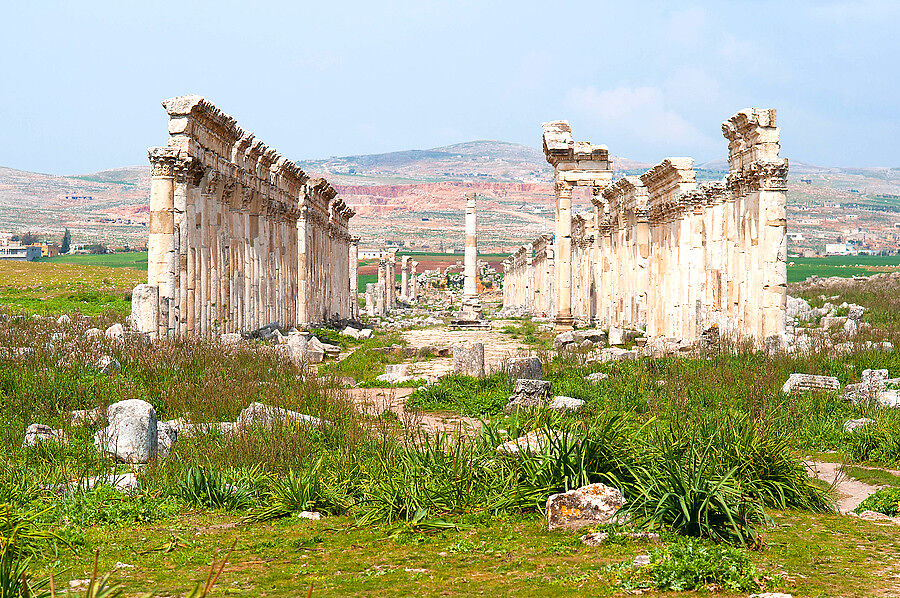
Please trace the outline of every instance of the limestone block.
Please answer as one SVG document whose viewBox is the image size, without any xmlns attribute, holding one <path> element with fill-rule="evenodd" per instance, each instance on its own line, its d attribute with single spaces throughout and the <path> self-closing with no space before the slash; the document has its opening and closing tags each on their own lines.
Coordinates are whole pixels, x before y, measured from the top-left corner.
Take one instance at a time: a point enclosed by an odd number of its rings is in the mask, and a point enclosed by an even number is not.
<svg viewBox="0 0 900 598">
<path fill-rule="evenodd" d="M 347 336 L 352 338 L 357 339 L 359 331 L 357 329 L 350 326 L 346 326 L 341 333 L 342 336 Z"/>
<path fill-rule="evenodd" d="M 601 380 L 605 380 L 609 378 L 609 374 L 601 372 L 597 372 L 591 374 L 586 377 L 586 379 L 593 384 L 598 384 Z"/>
<path fill-rule="evenodd" d="M 600 358 L 601 362 L 633 360 L 637 358 L 637 353 L 633 350 L 628 350 L 617 347 L 608 347 L 602 349 Z"/>
<path fill-rule="evenodd" d="M 116 323 L 107 328 L 104 333 L 107 338 L 116 341 L 124 341 L 125 333 L 124 327 L 121 323 Z"/>
<path fill-rule="evenodd" d="M 840 390 L 840 383 L 837 378 L 828 376 L 821 376 L 799 373 L 792 373 L 781 389 L 783 393 L 788 394 L 795 392 L 801 392 L 806 390 L 813 391 L 831 391 Z"/>
<path fill-rule="evenodd" d="M 865 312 L 865 307 L 854 304 L 849 306 L 848 319 L 857 321 L 861 320 Z"/>
<path fill-rule="evenodd" d="M 620 491 L 613 487 L 600 483 L 595 483 L 568 492 L 551 495 L 547 501 L 546 514 L 549 530 L 560 529 L 578 529 L 584 527 L 615 523 L 617 519 L 616 515 L 625 503 Z"/>
<path fill-rule="evenodd" d="M 317 426 L 327 422 L 316 417 L 268 405 L 258 402 L 253 402 L 241 412 L 236 422 L 236 426 L 241 429 L 252 427 L 258 427 L 271 428 L 278 425 L 308 425 Z"/>
<path fill-rule="evenodd" d="M 65 326 L 70 324 L 71 323 L 71 319 L 69 315 L 65 314 L 62 314 L 57 320 L 57 324 L 61 326 Z"/>
<path fill-rule="evenodd" d="M 155 411 L 149 403 L 138 399 L 132 399 L 111 404 L 107 410 L 108 426 L 95 434 L 94 443 L 98 450 L 108 454 L 117 460 L 127 463 L 146 463 L 156 457 L 158 444 L 157 429 L 157 420 Z"/>
<path fill-rule="evenodd" d="M 476 377 L 483 377 L 485 373 L 484 356 L 484 343 L 476 342 L 463 345 L 457 345 L 452 347 L 454 372 L 458 374 Z"/>
<path fill-rule="evenodd" d="M 177 429 L 167 422 L 157 422 L 157 459 L 165 459 L 170 455 L 177 439 L 178 433 Z"/>
<path fill-rule="evenodd" d="M 551 386 L 551 382 L 534 379 L 520 379 L 516 382 L 514 393 L 510 398 L 504 410 L 507 413 L 511 413 L 520 409 L 532 409 L 545 406 L 550 394 Z"/>
<path fill-rule="evenodd" d="M 521 455 L 528 455 L 542 453 L 551 444 L 551 440 L 559 438 L 559 431 L 552 429 L 543 429 L 530 432 L 523 436 L 503 443 L 497 447 L 496 452 L 501 455 L 517 457 Z"/>
<path fill-rule="evenodd" d="M 107 355 L 103 355 L 97 360 L 96 367 L 101 373 L 109 375 L 117 373 L 121 370 L 121 365 L 117 360 Z"/>
<path fill-rule="evenodd" d="M 41 442 L 49 440 L 64 444 L 67 440 L 64 430 L 54 430 L 48 425 L 35 423 L 27 426 L 23 442 L 23 446 L 35 446 Z"/>
<path fill-rule="evenodd" d="M 620 537 L 625 537 L 635 542 L 658 543 L 662 540 L 659 533 L 641 531 L 639 532 L 627 532 L 620 534 Z M 610 536 L 607 532 L 594 532 L 580 536 L 580 539 L 583 545 L 591 547 L 598 547 L 606 543 Z"/>
<path fill-rule="evenodd" d="M 786 316 L 797 321 L 808 321 L 813 318 L 814 313 L 812 308 L 808 302 L 801 298 L 799 298 L 788 295 L 785 312 Z"/>
<path fill-rule="evenodd" d="M 563 396 L 555 396 L 550 402 L 548 406 L 552 410 L 565 413 L 566 412 L 575 412 L 580 411 L 584 404 L 584 400 Z"/>
<path fill-rule="evenodd" d="M 385 367 L 385 373 L 376 377 L 377 380 L 393 384 L 398 383 L 405 382 L 415 379 L 410 375 L 409 364 L 387 364 Z"/>
<path fill-rule="evenodd" d="M 154 285 L 144 284 L 139 284 L 133 289 L 131 302 L 132 308 L 131 316 L 132 326 L 136 331 L 143 333 L 155 334 L 158 332 L 159 320 L 159 298 L 158 287 Z"/>
<path fill-rule="evenodd" d="M 373 334 L 373 330 L 368 328 L 364 328 L 359 331 L 357 337 L 359 339 L 366 339 L 371 338 Z"/>
<path fill-rule="evenodd" d="M 542 379 L 542 364 L 540 358 L 533 356 L 531 357 L 521 357 L 508 359 L 505 363 L 504 368 L 507 378 L 511 381 L 516 381 L 523 378 L 528 379 Z"/>
<path fill-rule="evenodd" d="M 874 421 L 874 420 L 867 418 L 861 418 L 857 419 L 853 419 L 849 420 L 844 424 L 843 428 L 845 432 L 852 432 L 859 429 L 863 428 Z"/>
<path fill-rule="evenodd" d="M 240 333 L 233 332 L 231 333 L 225 333 L 221 334 L 220 339 L 223 344 L 228 345 L 232 345 L 240 343 L 244 339 Z"/>
<path fill-rule="evenodd" d="M 105 416 L 104 410 L 99 406 L 90 410 L 75 410 L 70 413 L 70 422 L 72 426 L 98 424 L 102 422 Z"/>
</svg>

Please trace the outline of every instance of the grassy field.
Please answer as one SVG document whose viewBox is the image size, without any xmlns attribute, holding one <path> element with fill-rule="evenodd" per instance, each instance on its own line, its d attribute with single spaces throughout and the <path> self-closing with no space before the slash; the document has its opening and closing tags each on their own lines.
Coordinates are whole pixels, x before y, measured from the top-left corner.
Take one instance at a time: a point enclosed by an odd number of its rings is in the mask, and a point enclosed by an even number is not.
<svg viewBox="0 0 900 598">
<path fill-rule="evenodd" d="M 130 294 L 135 285 L 146 282 L 146 272 L 126 267 L 110 267 L 93 265 L 2 261 L 0 265 L 0 305 L 8 310 L 42 314 L 80 313 L 87 315 L 97 315 L 108 309 L 125 314 L 130 313 Z M 86 258 L 94 257 L 103 258 L 108 256 L 78 256 Z"/>
<path fill-rule="evenodd" d="M 90 266 L 117 267 L 124 267 L 141 270 L 147 270 L 147 251 L 141 252 L 128 252 L 97 255 L 86 254 L 66 255 L 62 255 L 49 258 L 41 258 L 35 261 L 38 263 L 71 264 Z"/>
<path fill-rule="evenodd" d="M 880 272 L 891 271 L 900 268 L 900 256 L 831 256 L 819 258 L 789 258 L 787 270 L 788 282 L 797 282 L 805 280 L 811 276 L 827 277 L 836 276 L 840 277 L 867 276 Z"/>
<path fill-rule="evenodd" d="M 206 577 L 210 562 L 228 559 L 213 595 L 252 596 L 322 596 L 480 595 L 575 596 L 677 595 L 744 596 L 759 590 L 783 590 L 801 596 L 867 596 L 900 594 L 900 529 L 833 514 L 826 489 L 806 475 L 804 456 L 831 451 L 852 465 L 851 474 L 891 485 L 896 478 L 863 467 L 900 466 L 900 412 L 844 403 L 837 393 L 784 395 L 779 388 L 792 371 L 834 376 L 843 384 L 858 382 L 864 369 L 881 367 L 900 374 L 900 350 L 884 352 L 860 341 L 889 339 L 900 348 L 900 284 L 884 279 L 875 292 L 836 288 L 828 292 L 867 305 L 878 327 L 841 354 L 820 349 L 804 355 L 768 354 L 731 344 L 704 358 L 681 356 L 608 363 L 586 362 L 583 355 L 541 350 L 543 373 L 556 394 L 584 399 L 586 409 L 575 415 L 538 411 L 509 415 L 502 413 L 512 385 L 502 374 L 480 379 L 452 375 L 415 393 L 408 405 L 411 416 L 365 415 L 354 409 L 334 378 L 349 375 L 366 380 L 401 358 L 374 349 L 402 341 L 395 332 L 361 342 L 324 330 L 315 333 L 352 355 L 316 370 L 293 362 L 260 341 L 234 346 L 193 339 L 155 343 L 86 337 L 87 327 L 104 327 L 121 315 L 108 312 L 60 326 L 50 319 L 4 318 L 0 324 L 0 371 L 0 591 L 27 572 L 35 580 L 53 571 L 59 588 L 91 575 L 94 551 L 99 551 L 99 570 L 129 594 L 183 595 Z M 233 423 L 251 402 L 258 401 L 321 418 L 320 425 L 244 426 L 229 434 L 210 428 L 179 436 L 171 456 L 134 469 L 98 452 L 92 440 L 102 424 L 72 425 L 70 410 L 103 408 L 125 398 L 151 402 L 160 421 L 182 418 L 193 424 Z M 7 310 L 79 307 L 74 295 L 122 292 L 146 275 L 139 270 L 70 264 L 0 263 L 2 297 L 19 293 L 31 304 L 8 303 Z M 647 546 L 617 536 L 623 526 L 601 526 L 615 538 L 600 549 L 583 546 L 578 537 L 587 530 L 548 532 L 542 514 L 548 495 L 596 481 L 621 488 L 633 526 L 662 533 L 662 544 Z M 422 434 L 417 416 L 478 415 L 481 427 L 470 434 Z M 55 491 L 94 477 L 132 471 L 140 478 L 141 491 L 123 495 L 102 483 L 88 490 Z M 531 431 L 545 435 L 545 451 L 511 458 L 496 454 L 499 443 Z M 64 431 L 68 442 L 23 447 L 23 430 L 36 421 Z M 502 331 L 544 348 L 553 335 L 522 319 Z M 860 432 L 844 432 L 844 421 L 864 416 L 874 421 Z M 103 354 L 117 360 L 121 369 L 102 375 L 96 366 Z M 637 554 L 650 554 L 651 564 L 639 570 L 630 564 Z M 319 522 L 297 517 L 301 510 L 322 512 Z M 597 371 L 609 376 L 595 385 L 586 378 Z M 803 290 L 815 304 L 821 290 Z"/>
</svg>

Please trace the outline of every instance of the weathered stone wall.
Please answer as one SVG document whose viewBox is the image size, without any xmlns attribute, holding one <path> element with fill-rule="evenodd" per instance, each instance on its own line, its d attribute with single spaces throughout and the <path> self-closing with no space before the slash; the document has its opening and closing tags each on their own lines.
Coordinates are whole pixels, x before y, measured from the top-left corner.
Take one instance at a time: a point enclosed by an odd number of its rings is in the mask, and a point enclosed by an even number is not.
<svg viewBox="0 0 900 598">
<path fill-rule="evenodd" d="M 779 157 L 779 132 L 774 109 L 744 109 L 722 125 L 729 149 L 729 173 L 724 182 L 697 184 L 691 158 L 668 158 L 639 177 L 627 176 L 610 185 L 606 174 L 612 167 L 607 158 L 602 166 L 596 146 L 571 141 L 569 125 L 560 122 L 544 124 L 544 146 L 548 161 L 556 167 L 557 229 L 553 250 L 567 256 L 556 260 L 553 281 L 538 271 L 540 252 L 536 250 L 531 268 L 519 260 L 508 260 L 506 276 L 514 281 L 532 276 L 531 302 L 513 285 L 508 298 L 512 305 L 531 306 L 532 313 L 553 312 L 559 325 L 573 322 L 621 327 L 645 327 L 649 336 L 674 337 L 692 342 L 714 326 L 722 333 L 761 341 L 782 332 L 786 295 L 786 194 L 787 160 Z M 592 185 L 594 218 L 571 217 L 571 187 L 578 184 Z M 548 245 L 546 236 L 534 243 Z"/>
<path fill-rule="evenodd" d="M 297 166 L 240 128 L 234 119 L 200 96 L 181 96 L 162 102 L 169 116 L 169 140 L 167 146 L 150 148 L 151 178 L 148 283 L 137 290 L 136 328 L 157 338 L 188 334 L 203 335 L 251 330 L 275 321 L 285 326 L 319 322 L 332 315 L 350 317 L 348 220 L 354 213 L 335 197 L 335 190 L 323 179 L 310 180 Z"/>
</svg>

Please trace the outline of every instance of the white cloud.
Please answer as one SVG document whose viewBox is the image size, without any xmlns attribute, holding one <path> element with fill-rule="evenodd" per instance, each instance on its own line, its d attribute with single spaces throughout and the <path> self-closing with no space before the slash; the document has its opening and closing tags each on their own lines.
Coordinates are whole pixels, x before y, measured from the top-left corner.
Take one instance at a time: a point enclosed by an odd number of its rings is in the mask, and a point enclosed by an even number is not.
<svg viewBox="0 0 900 598">
<path fill-rule="evenodd" d="M 651 86 L 634 87 L 624 86 L 602 90 L 590 86 L 570 89 L 566 97 L 566 107 L 598 124 L 604 131 L 605 142 L 614 148 L 616 137 L 654 146 L 655 151 L 669 154 L 671 149 L 708 148 L 713 141 L 667 105 L 665 93 L 662 88 Z"/>
</svg>

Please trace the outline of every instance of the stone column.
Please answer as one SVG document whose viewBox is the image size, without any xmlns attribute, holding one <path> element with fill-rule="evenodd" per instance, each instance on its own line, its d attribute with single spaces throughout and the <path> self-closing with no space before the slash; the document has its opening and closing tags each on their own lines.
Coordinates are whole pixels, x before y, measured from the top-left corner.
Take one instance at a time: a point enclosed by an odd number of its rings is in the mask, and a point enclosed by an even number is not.
<svg viewBox="0 0 900 598">
<path fill-rule="evenodd" d="M 349 283 L 350 319 L 359 320 L 359 315 L 358 260 L 358 255 L 359 237 L 351 237 L 349 248 Z"/>
<path fill-rule="evenodd" d="M 571 309 L 572 288 L 572 246 L 571 229 L 572 219 L 571 212 L 572 186 L 566 183 L 558 182 L 556 186 L 557 198 L 556 242 L 555 246 L 557 291 L 556 324 L 563 326 L 571 326 L 573 321 Z"/>
<path fill-rule="evenodd" d="M 299 217 L 297 223 L 297 284 L 298 288 L 297 299 L 297 325 L 301 327 L 309 323 L 308 312 L 309 307 L 308 302 L 308 274 L 307 270 L 308 260 L 307 252 L 309 221 L 308 220 L 309 208 L 305 205 L 300 207 Z"/>
<path fill-rule="evenodd" d="M 401 275 L 400 298 L 403 302 L 409 302 L 408 291 L 409 278 L 408 273 L 410 260 L 409 256 L 401 256 Z"/>
<path fill-rule="evenodd" d="M 477 251 L 476 228 L 476 196 L 473 191 L 472 193 L 467 194 L 465 217 L 465 228 L 466 232 L 465 241 L 464 270 L 464 279 L 463 298 L 475 297 L 477 294 L 476 269 Z"/>
<path fill-rule="evenodd" d="M 178 150 L 169 146 L 149 149 L 149 158 L 151 165 L 150 213 L 148 244 L 148 285 L 158 287 L 158 337 L 167 337 L 174 329 L 174 307 L 176 284 L 178 273 L 178 260 L 174 230 L 174 174 Z"/>
<path fill-rule="evenodd" d="M 417 300 L 420 292 L 419 282 L 417 268 L 420 262 L 416 261 L 411 261 L 411 291 L 412 299 Z"/>
</svg>

